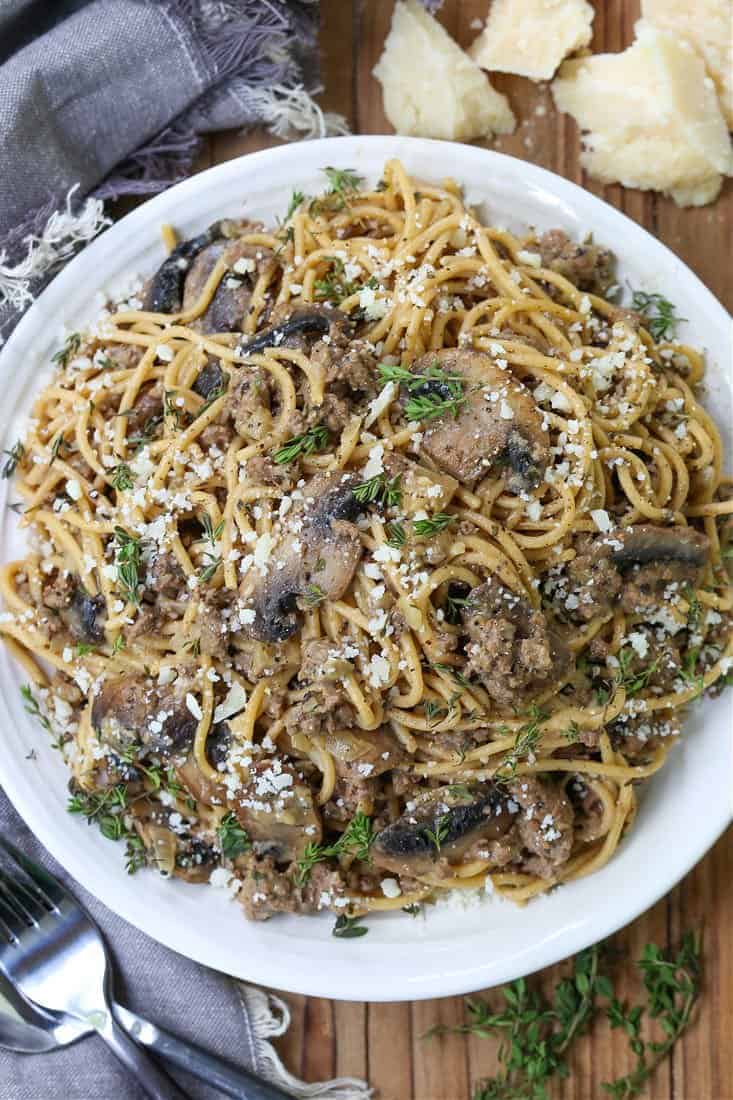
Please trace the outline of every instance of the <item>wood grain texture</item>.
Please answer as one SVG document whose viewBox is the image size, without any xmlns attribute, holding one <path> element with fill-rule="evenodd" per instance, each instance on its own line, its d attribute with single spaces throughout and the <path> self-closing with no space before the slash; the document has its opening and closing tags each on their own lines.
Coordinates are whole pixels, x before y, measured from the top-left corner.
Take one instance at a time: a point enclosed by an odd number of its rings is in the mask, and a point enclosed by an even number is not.
<svg viewBox="0 0 733 1100">
<path fill-rule="evenodd" d="M 394 1004 L 341 1003 L 287 996 L 293 1015 L 290 1031 L 278 1043 L 289 1068 L 311 1081 L 341 1074 L 367 1077 L 382 1100 L 469 1100 L 473 1082 L 496 1071 L 496 1045 L 493 1041 L 453 1035 L 425 1040 L 420 1037 L 434 1024 L 458 1024 L 463 1018 L 463 998 Z M 695 1024 L 644 1094 L 651 1100 L 733 1100 L 733 856 L 730 832 L 668 897 L 614 938 L 613 947 L 629 959 L 637 958 L 646 942 L 672 943 L 689 927 L 704 927 L 707 965 L 706 991 Z M 491 147 L 541 165 L 579 183 L 622 210 L 661 239 L 693 269 L 728 308 L 733 310 L 733 187 L 729 182 L 717 204 L 696 210 L 681 210 L 661 196 L 600 185 L 585 177 L 579 165 L 580 138 L 573 120 L 555 112 L 548 86 L 500 74 L 493 83 L 509 96 L 520 123 L 515 134 L 496 141 Z M 393 0 L 321 0 L 324 89 L 322 105 L 345 115 L 355 133 L 391 133 L 382 109 L 381 92 L 370 72 L 380 54 L 392 14 Z M 595 1100 L 603 1096 L 601 1083 L 632 1068 L 625 1040 L 602 1023 L 573 1051 L 570 1078 L 552 1088 L 556 1100 Z M 629 43 L 638 13 L 638 0 L 596 0 L 593 50 L 615 52 Z M 469 24 L 487 13 L 488 0 L 446 0 L 439 18 L 463 46 L 476 34 Z M 217 134 L 210 142 L 211 164 L 279 143 L 267 134 L 256 132 L 245 135 Z M 567 968 L 559 964 L 537 978 L 549 989 Z M 633 984 L 620 980 L 620 994 L 632 994 Z M 616 972 L 627 975 L 632 967 L 619 964 Z"/>
</svg>

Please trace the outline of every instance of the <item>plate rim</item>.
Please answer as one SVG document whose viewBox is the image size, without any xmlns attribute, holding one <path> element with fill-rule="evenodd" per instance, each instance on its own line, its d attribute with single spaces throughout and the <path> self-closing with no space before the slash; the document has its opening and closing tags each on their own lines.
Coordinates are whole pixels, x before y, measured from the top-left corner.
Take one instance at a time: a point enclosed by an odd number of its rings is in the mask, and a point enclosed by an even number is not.
<svg viewBox="0 0 733 1100">
<path fill-rule="evenodd" d="M 109 901 L 109 893 L 99 894 L 79 847 L 69 847 L 67 832 L 54 830 L 54 816 L 40 798 L 26 797 L 29 786 L 0 753 L 0 780 L 16 810 L 55 859 L 100 901 L 141 931 L 187 957 L 241 979 L 307 995 L 352 1001 L 337 973 L 349 956 L 334 953 L 334 967 L 325 970 L 317 958 L 304 962 L 303 956 L 283 954 L 280 966 L 273 965 L 274 952 L 266 951 L 242 968 L 235 959 L 224 960 L 220 949 L 208 954 L 193 941 L 185 943 L 174 929 L 151 928 L 145 917 L 145 904 L 121 903 L 119 893 Z M 485 158 L 487 168 L 504 165 L 547 194 L 562 194 L 563 201 L 581 197 L 582 204 L 601 205 L 611 220 L 646 238 L 647 246 L 681 268 L 723 323 L 733 325 L 730 314 L 700 279 L 669 247 L 617 208 L 577 184 L 542 167 L 496 151 L 449 142 L 389 135 L 357 135 L 307 142 L 309 157 L 322 150 L 323 165 L 364 145 L 378 161 L 426 148 L 434 151 L 436 161 L 451 162 L 451 156 Z M 202 192 L 210 181 L 236 177 L 238 166 L 265 162 L 276 175 L 278 163 L 294 164 L 293 182 L 297 182 L 297 159 L 303 143 L 252 152 L 208 168 L 141 204 L 92 241 L 57 275 L 28 310 L 0 352 L 0 378 L 10 369 L 15 350 L 34 346 L 34 327 L 43 320 L 45 306 L 67 286 L 76 288 L 79 272 L 92 271 L 96 255 L 110 250 L 129 233 L 152 221 L 157 211 L 184 210 L 188 198 Z M 702 859 L 733 819 L 733 804 L 706 824 L 706 830 L 696 832 L 696 855 L 663 882 L 636 888 L 634 904 L 595 922 L 591 934 L 574 934 L 549 949 L 544 942 L 522 953 L 521 974 L 528 974 L 555 963 L 626 926 L 668 893 Z M 413 1000 L 466 993 L 518 977 L 512 966 L 474 960 L 468 977 L 465 967 L 457 971 L 447 964 L 411 978 L 399 974 L 402 992 L 384 986 L 384 974 L 375 981 L 368 973 L 368 956 L 359 950 L 360 940 L 349 947 L 351 960 L 364 962 L 357 999 L 378 1001 Z M 397 959 L 400 944 L 381 945 Z M 6 408 L 1 431 L 4 437 L 10 422 Z M 92 282 L 89 291 L 90 299 L 99 285 Z M 290 969 L 297 957 L 298 973 Z M 460 183 L 460 163 L 455 171 Z"/>
</svg>

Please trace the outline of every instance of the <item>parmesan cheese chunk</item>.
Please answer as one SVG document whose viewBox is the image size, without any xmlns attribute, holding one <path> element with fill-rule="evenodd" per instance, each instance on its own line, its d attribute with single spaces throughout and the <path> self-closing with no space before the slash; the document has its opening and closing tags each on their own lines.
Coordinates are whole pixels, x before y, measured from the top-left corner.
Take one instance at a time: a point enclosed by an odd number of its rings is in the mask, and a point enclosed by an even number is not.
<svg viewBox="0 0 733 1100">
<path fill-rule="evenodd" d="M 517 74 L 536 80 L 546 80 L 551 78 L 564 58 L 590 42 L 594 10 L 586 0 L 493 0 L 485 28 L 469 49 L 469 54 L 483 69 Z"/>
<path fill-rule="evenodd" d="M 506 97 L 494 90 L 480 67 L 465 54 L 439 23 L 422 8 L 416 0 L 400 0 L 394 10 L 391 27 L 381 58 L 373 71 L 382 86 L 385 112 L 397 133 L 453 140 L 470 140 L 492 134 L 513 132 L 515 119 Z"/>
<path fill-rule="evenodd" d="M 586 133 L 581 162 L 590 174 L 604 182 L 669 193 L 680 206 L 703 205 L 717 198 L 724 175 L 733 172 L 731 144 L 712 84 L 701 59 L 688 43 L 642 22 L 636 25 L 637 39 L 624 53 L 606 54 L 565 62 L 552 86 L 557 108 L 573 115 Z"/>
<path fill-rule="evenodd" d="M 641 11 L 643 19 L 662 29 L 688 41 L 703 58 L 709 75 L 715 84 L 723 114 L 726 119 L 729 129 L 733 129 L 733 0 L 642 0 Z"/>
</svg>

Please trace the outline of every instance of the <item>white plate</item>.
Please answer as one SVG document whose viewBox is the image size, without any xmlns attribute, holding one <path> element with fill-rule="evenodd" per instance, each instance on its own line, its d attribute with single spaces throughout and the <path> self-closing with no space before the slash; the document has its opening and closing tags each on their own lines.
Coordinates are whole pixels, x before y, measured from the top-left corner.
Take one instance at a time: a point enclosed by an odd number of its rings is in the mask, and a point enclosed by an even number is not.
<svg viewBox="0 0 733 1100">
<path fill-rule="evenodd" d="M 686 732 L 663 771 L 648 786 L 636 825 L 609 865 L 599 874 L 562 888 L 522 909 L 491 899 L 471 908 L 438 907 L 425 918 L 398 913 L 369 919 L 369 935 L 345 941 L 331 937 L 333 916 L 276 918 L 264 924 L 246 922 L 239 907 L 215 889 L 162 880 L 150 872 L 129 879 L 124 870 L 122 849 L 65 811 L 67 771 L 35 723 L 24 713 L 19 691 L 24 675 L 0 646 L 0 780 L 21 814 L 48 849 L 81 883 L 121 916 L 180 953 L 241 978 L 300 993 L 354 1000 L 399 1000 L 458 994 L 501 983 L 553 963 L 614 932 L 657 901 L 704 855 L 731 819 L 731 715 L 729 699 L 707 701 L 693 709 Z M 482 201 L 485 220 L 513 228 L 562 226 L 579 239 L 591 230 L 597 240 L 614 248 L 621 260 L 620 276 L 636 286 L 665 293 L 689 320 L 682 335 L 707 349 L 709 366 L 708 403 L 721 427 L 727 426 L 727 449 L 731 453 L 730 318 L 704 286 L 670 251 L 619 212 L 567 181 L 522 161 L 469 146 L 394 137 L 355 137 L 305 143 L 253 154 L 205 171 L 144 204 L 98 238 L 54 280 L 18 327 L 1 356 L 5 448 L 16 438 L 19 412 L 39 385 L 39 373 L 61 341 L 63 324 L 73 329 L 94 311 L 96 294 L 139 272 L 147 274 L 163 259 L 159 225 L 170 221 L 184 237 L 194 234 L 221 215 L 259 216 L 272 223 L 285 209 L 294 186 L 310 194 L 323 187 L 323 166 L 352 167 L 376 182 L 386 158 L 399 156 L 411 173 L 436 181 L 449 174 L 465 185 L 469 202 Z M 10 521 L 0 531 L 1 561 L 18 551 Z M 0 513 L 6 518 L 7 481 L 0 491 Z M 37 760 L 25 759 L 31 747 L 37 750 Z"/>
</svg>

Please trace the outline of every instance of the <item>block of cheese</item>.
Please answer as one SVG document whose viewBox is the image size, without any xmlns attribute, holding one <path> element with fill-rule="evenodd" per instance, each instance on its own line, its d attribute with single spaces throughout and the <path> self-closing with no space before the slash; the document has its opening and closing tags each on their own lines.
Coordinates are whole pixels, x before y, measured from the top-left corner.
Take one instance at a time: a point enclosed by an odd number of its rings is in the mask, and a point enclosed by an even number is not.
<svg viewBox="0 0 733 1100">
<path fill-rule="evenodd" d="M 485 28 L 469 49 L 470 56 L 484 69 L 518 74 L 534 80 L 545 80 L 551 78 L 564 58 L 591 42 L 594 9 L 584 0 L 493 0 Z"/>
<path fill-rule="evenodd" d="M 573 115 L 584 132 L 585 149 L 580 160 L 589 173 L 603 182 L 619 182 L 626 186 L 662 191 L 671 195 L 680 206 L 702 205 L 713 200 L 719 192 L 723 175 L 733 173 L 733 151 L 716 95 L 701 58 L 688 43 L 641 21 L 636 27 L 637 40 L 623 53 L 598 55 L 565 62 L 551 88 L 558 108 Z"/>
<path fill-rule="evenodd" d="M 465 53 L 434 18 L 415 0 L 401 0 L 395 5 L 391 27 L 382 55 L 373 71 L 382 85 L 385 113 L 398 133 L 425 137 L 467 141 L 492 134 L 512 132 L 516 123 L 507 99 L 492 88 L 486 75 Z"/>
<path fill-rule="evenodd" d="M 730 129 L 733 129 L 733 0 L 641 0 L 642 19 L 689 41 L 703 58 L 709 75 L 715 83 L 724 116 Z"/>
</svg>

